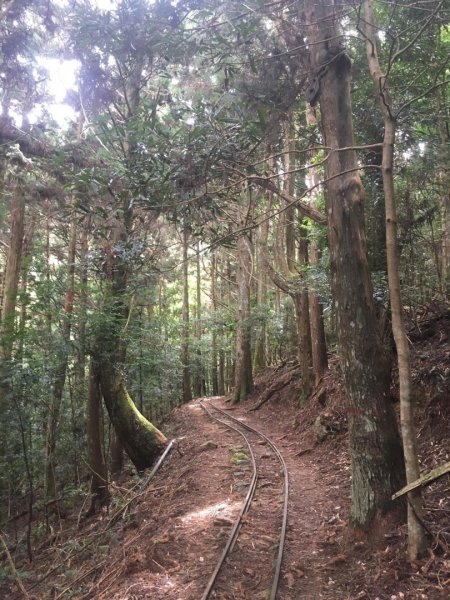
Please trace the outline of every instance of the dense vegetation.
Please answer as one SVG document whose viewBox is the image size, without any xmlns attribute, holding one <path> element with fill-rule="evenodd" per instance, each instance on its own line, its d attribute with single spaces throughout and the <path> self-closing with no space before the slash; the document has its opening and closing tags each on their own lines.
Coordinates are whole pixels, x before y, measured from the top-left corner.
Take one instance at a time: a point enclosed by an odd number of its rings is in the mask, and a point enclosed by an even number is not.
<svg viewBox="0 0 450 600">
<path fill-rule="evenodd" d="M 122 469 L 123 448 L 138 470 L 151 465 L 168 440 L 157 428 L 175 406 L 198 396 L 229 394 L 233 402 L 243 401 L 252 390 L 254 373 L 282 361 L 298 361 L 302 377 L 301 403 L 306 403 L 327 369 L 327 352 L 338 352 L 346 390 L 353 475 L 352 522 L 367 532 L 392 512 L 391 494 L 418 475 L 410 397 L 410 370 L 406 329 L 424 305 L 446 306 L 450 289 L 449 99 L 449 6 L 440 0 L 335 2 L 237 2 L 125 0 L 105 9 L 87 0 L 64 5 L 38 0 L 13 0 L 1 4 L 0 45 L 1 104 L 0 129 L 2 309 L 0 339 L 1 520 L 7 524 L 18 515 L 28 515 L 28 532 L 22 541 L 32 559 L 34 543 L 44 526 L 50 529 L 67 503 L 89 497 L 90 511 L 108 500 L 108 479 Z M 61 72 L 77 64 L 77 82 L 64 98 L 77 118 L 61 127 L 49 86 L 48 59 L 59 59 Z M 411 558 L 424 550 L 419 493 L 410 494 Z M 399 361 L 402 432 L 398 428 L 389 397 L 392 365 Z"/>
</svg>

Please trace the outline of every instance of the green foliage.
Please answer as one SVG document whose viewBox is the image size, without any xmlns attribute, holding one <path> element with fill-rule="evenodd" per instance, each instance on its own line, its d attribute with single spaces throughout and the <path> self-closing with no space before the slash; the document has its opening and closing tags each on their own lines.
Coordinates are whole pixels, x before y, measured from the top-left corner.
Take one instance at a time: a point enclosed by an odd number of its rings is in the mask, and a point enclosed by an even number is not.
<svg viewBox="0 0 450 600">
<path fill-rule="evenodd" d="M 10 581 L 15 581 L 16 577 L 14 573 L 12 573 L 10 568 L 5 565 L 0 565 L 0 584 Z M 28 580 L 32 576 L 31 572 L 23 570 L 19 570 L 17 573 L 21 580 L 24 581 Z"/>
<path fill-rule="evenodd" d="M 269 219 L 268 251 L 273 262 L 283 232 L 280 224 L 285 204 L 251 183 L 250 194 L 243 193 L 246 176 L 272 176 L 277 185 L 283 181 L 284 124 L 288 109 L 293 115 L 298 171 L 295 177 L 295 195 L 305 191 L 306 163 L 315 165 L 320 178 L 327 153 L 318 127 L 305 125 L 304 89 L 309 76 L 305 29 L 296 3 L 277 9 L 258 0 L 247 3 L 152 3 L 126 0 L 108 12 L 85 0 L 65 10 L 66 24 L 51 41 L 47 38 L 64 12 L 49 3 L 14 2 L 0 27 L 0 82 L 4 115 L 25 112 L 46 101 L 45 73 L 36 56 L 47 41 L 46 53 L 80 60 L 79 90 L 69 100 L 84 118 L 78 131 L 55 132 L 51 115 L 44 115 L 48 132 L 33 131 L 27 147 L 2 139 L 0 218 L 2 241 L 0 260 L 4 270 L 10 225 L 12 179 L 25 186 L 27 197 L 26 234 L 30 241 L 29 256 L 23 261 L 17 307 L 12 362 L 2 375 L 8 401 L 0 419 L 7 433 L 0 461 L 0 504 L 14 512 L 25 510 L 28 494 L 39 500 L 44 481 L 45 427 L 60 358 L 68 357 L 68 369 L 58 423 L 55 456 L 57 484 L 70 505 L 87 493 L 85 413 L 88 359 L 98 339 L 105 353 L 120 339 L 124 355 L 110 357 L 124 376 L 133 399 L 144 415 L 159 422 L 182 399 L 182 318 L 181 247 L 179 229 L 185 229 L 202 244 L 202 315 L 196 320 L 194 266 L 189 267 L 190 319 L 188 335 L 191 377 L 203 378 L 208 394 L 212 388 L 212 372 L 222 356 L 227 378 L 231 378 L 235 346 L 236 316 L 236 238 L 244 227 L 254 252 L 250 325 L 253 341 L 264 337 L 268 361 L 297 358 L 297 339 L 293 302 L 269 285 L 262 303 L 255 302 L 259 226 Z M 448 6 L 432 16 L 433 2 L 426 5 L 377 2 L 381 61 L 388 74 L 398 125 L 395 153 L 402 280 L 405 306 L 410 310 L 444 294 L 441 250 L 446 221 L 444 202 L 448 189 L 448 62 Z M 353 64 L 353 113 L 357 145 L 371 147 L 358 151 L 366 190 L 365 217 L 374 295 L 383 304 L 387 303 L 383 194 L 380 174 L 382 121 L 366 62 L 363 39 L 354 34 L 360 24 L 357 10 L 343 20 Z M 316 243 L 322 254 L 318 264 L 299 267 L 291 283 L 318 295 L 327 317 L 331 314 L 329 250 L 326 228 L 302 219 L 309 241 Z M 80 232 L 77 246 L 75 304 L 70 341 L 64 338 L 68 229 L 75 210 Z M 219 258 L 215 309 L 210 294 L 210 247 Z M 85 230 L 89 248 L 83 255 L 81 237 Z M 320 211 L 326 211 L 322 192 L 316 199 Z M 406 51 L 392 60 L 400 47 Z M 104 413 L 105 431 L 110 429 Z"/>
</svg>

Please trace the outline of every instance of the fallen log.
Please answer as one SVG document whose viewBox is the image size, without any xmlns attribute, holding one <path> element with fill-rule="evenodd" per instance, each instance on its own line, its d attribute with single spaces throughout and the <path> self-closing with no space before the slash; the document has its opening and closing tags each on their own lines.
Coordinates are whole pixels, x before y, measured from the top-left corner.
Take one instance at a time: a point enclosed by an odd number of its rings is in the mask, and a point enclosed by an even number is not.
<svg viewBox="0 0 450 600">
<path fill-rule="evenodd" d="M 399 497 L 419 487 L 428 485 L 437 479 L 450 472 L 450 462 L 448 462 L 432 470 L 427 474 L 422 476 L 413 482 L 405 486 L 398 491 L 392 495 L 392 501 Z"/>
</svg>

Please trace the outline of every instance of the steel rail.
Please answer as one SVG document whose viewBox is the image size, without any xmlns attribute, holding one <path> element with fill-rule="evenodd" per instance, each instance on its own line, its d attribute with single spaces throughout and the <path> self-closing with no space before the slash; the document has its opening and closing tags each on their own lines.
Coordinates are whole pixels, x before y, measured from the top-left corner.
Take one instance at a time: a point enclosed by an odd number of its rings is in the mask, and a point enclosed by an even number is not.
<svg viewBox="0 0 450 600">
<path fill-rule="evenodd" d="M 287 467 L 283 457 L 275 444 L 264 434 L 232 416 L 211 404 L 217 411 L 225 415 L 233 421 L 237 422 L 246 429 L 255 433 L 263 438 L 269 445 L 277 456 L 283 469 L 284 481 L 285 479 L 284 493 L 283 510 L 282 525 L 280 535 L 280 540 L 277 559 L 271 591 L 269 598 L 269 600 L 275 600 L 276 598 L 281 570 L 286 534 L 287 529 L 288 507 L 289 481 Z"/>
<path fill-rule="evenodd" d="M 209 402 L 209 406 L 230 420 L 238 424 L 242 427 L 264 439 L 274 452 L 283 468 L 284 484 L 282 525 L 280 535 L 280 541 L 278 547 L 277 561 L 276 562 L 269 600 L 276 600 L 283 557 L 287 528 L 289 485 L 289 480 L 287 468 L 285 461 L 282 455 L 275 444 L 264 434 L 240 420 L 230 415 L 221 409 Z M 213 583 L 208 591 L 208 595 L 202 597 L 202 600 L 207 600 L 208 597 L 218 573 L 223 564 L 231 546 L 236 541 L 237 533 L 233 535 L 233 539 L 226 547 L 216 567 L 214 579 Z M 215 420 L 236 431 L 244 437 L 254 460 L 253 453 L 245 435 L 236 428 L 212 415 L 208 409 L 200 402 L 201 407 Z M 239 523 L 248 508 L 248 506 L 238 517 Z M 251 496 L 253 499 L 254 490 Z M 237 530 L 239 531 L 240 523 Z M 251 499 L 248 505 L 250 505 Z"/>
<path fill-rule="evenodd" d="M 242 431 L 218 418 L 213 416 L 211 412 L 200 401 L 200 406 L 212 419 L 237 432 L 244 440 L 248 447 L 252 461 L 253 472 L 250 486 L 239 513 L 235 521 L 222 553 L 210 578 L 203 594 L 200 600 L 208 600 L 218 575 L 228 555 L 232 549 L 238 536 L 242 523 L 242 519 L 248 510 L 253 498 L 256 488 L 258 477 L 258 470 L 254 454 L 248 439 Z"/>
</svg>

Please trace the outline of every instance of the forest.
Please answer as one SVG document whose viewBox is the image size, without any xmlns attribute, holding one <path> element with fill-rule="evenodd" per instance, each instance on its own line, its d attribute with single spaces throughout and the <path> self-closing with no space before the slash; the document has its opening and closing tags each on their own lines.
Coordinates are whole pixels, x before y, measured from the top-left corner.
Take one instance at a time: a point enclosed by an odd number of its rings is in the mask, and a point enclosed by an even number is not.
<svg viewBox="0 0 450 600">
<path fill-rule="evenodd" d="M 450 598 L 450 443 L 450 5 L 448 0 L 177 0 L 0 0 L 0 596 L 7 599 L 298 600 L 428 600 Z"/>
</svg>

